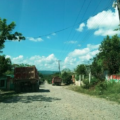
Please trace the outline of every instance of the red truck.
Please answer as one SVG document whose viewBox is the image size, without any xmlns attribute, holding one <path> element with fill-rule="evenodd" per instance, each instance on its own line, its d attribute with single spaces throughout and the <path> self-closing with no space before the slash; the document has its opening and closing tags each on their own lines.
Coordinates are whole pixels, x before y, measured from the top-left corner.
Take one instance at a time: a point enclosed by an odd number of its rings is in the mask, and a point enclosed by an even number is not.
<svg viewBox="0 0 120 120">
<path fill-rule="evenodd" d="M 61 85 L 62 79 L 60 77 L 56 76 L 57 77 L 53 77 L 52 81 L 52 85 Z"/>
<path fill-rule="evenodd" d="M 27 91 L 37 91 L 35 92 L 39 91 L 39 81 L 40 81 L 39 77 L 38 72 L 35 66 L 31 66 L 29 67 L 16 67 L 14 70 L 14 82 L 13 80 L 14 85 L 14 89 L 16 92 Z"/>
</svg>

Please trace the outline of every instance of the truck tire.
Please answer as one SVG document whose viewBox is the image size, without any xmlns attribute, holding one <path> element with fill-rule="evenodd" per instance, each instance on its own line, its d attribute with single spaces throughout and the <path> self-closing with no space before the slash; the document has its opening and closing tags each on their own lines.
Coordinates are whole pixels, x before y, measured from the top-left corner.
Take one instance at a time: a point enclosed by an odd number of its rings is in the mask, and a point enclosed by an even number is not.
<svg viewBox="0 0 120 120">
<path fill-rule="evenodd" d="M 35 92 L 38 92 L 39 90 L 39 84 L 37 82 L 35 85 Z"/>
<path fill-rule="evenodd" d="M 18 83 L 16 86 L 15 84 L 15 92 L 17 93 L 21 92 L 21 87 Z"/>
<path fill-rule="evenodd" d="M 35 92 L 35 87 L 33 83 L 32 86 L 32 92 Z"/>
</svg>

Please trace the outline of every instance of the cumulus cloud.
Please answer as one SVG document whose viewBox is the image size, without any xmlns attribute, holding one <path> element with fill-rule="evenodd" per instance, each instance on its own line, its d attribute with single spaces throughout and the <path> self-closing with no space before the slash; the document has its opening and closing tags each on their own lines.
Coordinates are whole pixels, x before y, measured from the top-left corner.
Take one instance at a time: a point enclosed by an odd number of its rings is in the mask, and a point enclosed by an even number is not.
<svg viewBox="0 0 120 120">
<path fill-rule="evenodd" d="M 44 40 L 41 38 L 39 38 L 27 37 L 28 40 L 36 42 L 42 42 Z"/>
<path fill-rule="evenodd" d="M 76 44 L 78 42 L 76 41 L 67 41 L 63 43 L 67 44 Z"/>
<path fill-rule="evenodd" d="M 13 63 L 17 61 L 17 63 L 21 63 L 23 60 L 23 55 L 20 55 L 17 57 L 12 58 L 12 61 Z"/>
<path fill-rule="evenodd" d="M 5 57 L 10 57 L 12 62 L 12 63 L 17 64 L 21 64 L 22 63 L 27 64 L 34 65 L 40 70 L 58 70 L 56 59 L 57 61 L 57 59 L 54 54 L 51 54 L 47 56 L 42 56 L 38 55 L 32 56 L 28 58 L 26 58 L 22 55 L 20 55 L 17 57 L 12 57 L 8 55 Z"/>
<path fill-rule="evenodd" d="M 77 56 L 85 55 L 89 52 L 89 48 L 86 48 L 82 49 L 76 49 L 72 52 L 69 53 L 68 56 L 76 57 Z"/>
<path fill-rule="evenodd" d="M 95 45 L 89 44 L 87 44 L 87 48 L 92 49 L 90 50 L 97 49 L 98 49 L 100 45 L 100 44 Z"/>
<path fill-rule="evenodd" d="M 5 58 L 11 58 L 11 56 L 10 55 L 6 55 Z"/>
<path fill-rule="evenodd" d="M 99 44 L 96 45 L 88 44 L 86 48 L 80 49 L 76 49 L 68 54 L 64 61 L 64 67 L 68 67 L 67 66 L 70 68 L 71 66 L 71 68 L 75 67 L 79 64 L 84 63 L 88 61 L 92 58 L 97 54 L 99 53 L 98 47 L 99 49 Z M 66 64 L 70 63 L 69 64 L 69 65 Z"/>
<path fill-rule="evenodd" d="M 120 34 L 120 32 L 118 31 L 114 31 L 114 29 L 118 28 L 119 22 L 118 11 L 116 8 L 114 12 L 110 10 L 107 11 L 103 11 L 94 16 L 89 18 L 87 21 L 87 25 L 88 29 L 93 29 L 95 30 L 94 35 L 99 35 L 104 36 L 109 35 L 111 36 L 116 34 Z"/>
<path fill-rule="evenodd" d="M 85 23 L 82 23 L 78 26 L 80 27 L 76 29 L 77 31 L 82 32 L 84 27 L 85 27 Z"/>
<path fill-rule="evenodd" d="M 62 60 L 60 64 L 61 66 L 61 71 L 64 68 L 70 68 L 72 70 L 79 64 L 84 63 L 92 58 L 98 53 L 99 53 L 98 46 L 99 48 L 99 44 L 95 45 L 89 44 L 84 48 L 78 49 L 76 49 L 68 54 L 64 60 L 63 61 Z M 39 70 L 58 70 L 58 64 L 57 60 L 58 60 L 55 56 L 54 54 L 49 54 L 51 55 L 45 56 L 35 55 L 28 58 L 26 58 L 22 55 L 16 56 L 18 57 L 14 57 L 7 55 L 6 54 L 6 58 L 10 58 L 12 62 L 12 63 L 16 64 L 20 64 L 22 63 L 26 64 L 35 65 L 38 69 Z"/>
</svg>

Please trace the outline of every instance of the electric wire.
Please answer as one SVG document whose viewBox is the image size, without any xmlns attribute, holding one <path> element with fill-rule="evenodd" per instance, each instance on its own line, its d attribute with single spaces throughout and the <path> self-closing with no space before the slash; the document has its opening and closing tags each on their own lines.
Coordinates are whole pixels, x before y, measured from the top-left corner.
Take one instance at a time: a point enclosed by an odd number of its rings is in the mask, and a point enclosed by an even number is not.
<svg viewBox="0 0 120 120">
<path fill-rule="evenodd" d="M 82 42 L 86 40 L 86 38 L 90 36 L 90 32 L 88 31 L 86 34 L 88 35 L 85 35 L 83 40 L 82 41 Z M 110 6 L 106 7 L 107 8 Z M 87 34 L 88 32 L 89 34 Z M 111 3 L 110 4 L 111 6 Z"/>
</svg>

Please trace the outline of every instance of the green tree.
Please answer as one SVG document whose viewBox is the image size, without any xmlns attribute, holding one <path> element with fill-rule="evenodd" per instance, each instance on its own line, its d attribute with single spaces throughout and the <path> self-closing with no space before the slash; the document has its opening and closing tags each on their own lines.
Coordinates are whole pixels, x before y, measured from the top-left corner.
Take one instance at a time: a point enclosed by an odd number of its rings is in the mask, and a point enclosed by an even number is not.
<svg viewBox="0 0 120 120">
<path fill-rule="evenodd" d="M 103 71 L 103 67 L 102 62 L 103 62 L 100 56 L 99 55 L 95 55 L 97 56 L 93 58 L 93 61 L 91 67 L 91 71 L 92 75 L 99 79 L 101 79 L 101 78 Z"/>
<path fill-rule="evenodd" d="M 79 64 L 75 70 L 75 71 L 79 76 L 81 74 L 86 75 L 86 68 L 84 64 L 81 64 L 80 66 Z"/>
<path fill-rule="evenodd" d="M 15 27 L 17 25 L 13 22 L 7 25 L 7 20 L 5 19 L 1 19 L 0 17 L 0 46 L 2 46 L 6 40 L 16 40 L 20 41 L 21 40 L 25 40 L 25 39 L 24 35 L 23 37 L 21 33 L 17 32 L 11 33 Z"/>
<path fill-rule="evenodd" d="M 69 73 L 72 71 L 68 68 L 64 68 L 61 72 L 62 73 L 66 72 Z"/>
<path fill-rule="evenodd" d="M 0 56 L 0 75 L 3 75 L 7 70 L 11 70 L 11 62 L 10 58 L 5 58 L 5 56 Z"/>
<path fill-rule="evenodd" d="M 100 53 L 99 54 L 100 58 L 101 57 L 103 65 L 103 68 L 108 70 L 110 74 L 115 74 L 119 72 L 120 64 L 119 60 L 120 62 L 120 38 L 116 35 L 112 36 L 111 38 L 108 36 L 104 39 L 99 48 Z"/>
<path fill-rule="evenodd" d="M 17 65 L 19 66 L 17 67 L 29 67 L 34 65 L 31 65 L 22 63 Z"/>
<path fill-rule="evenodd" d="M 65 72 L 63 74 L 62 72 L 61 78 L 62 76 L 63 84 L 64 82 L 67 86 L 68 85 L 72 83 L 72 79 L 71 81 L 72 77 L 69 73 Z"/>
</svg>

